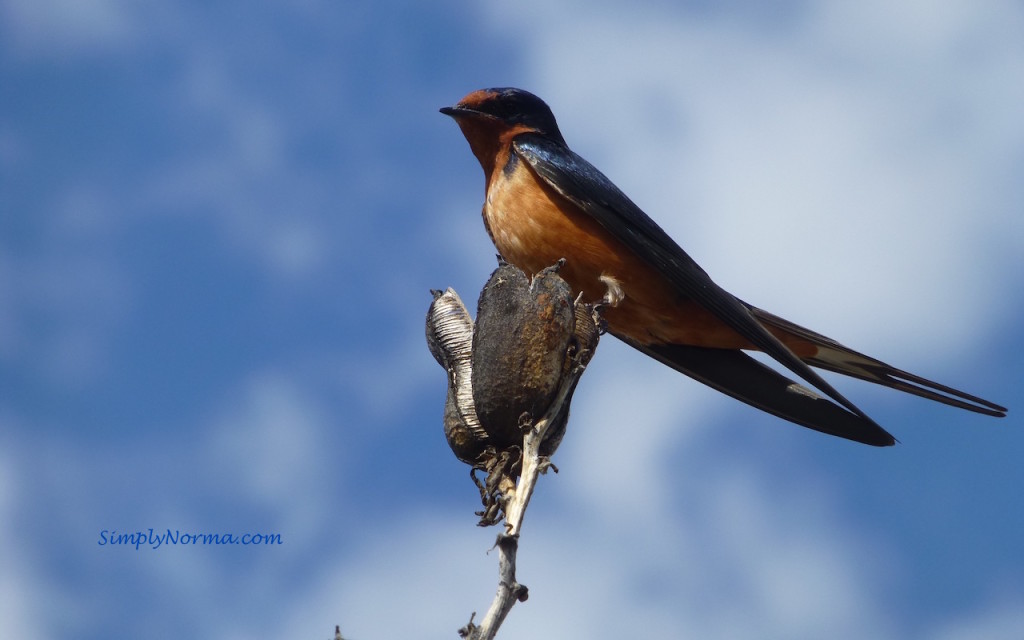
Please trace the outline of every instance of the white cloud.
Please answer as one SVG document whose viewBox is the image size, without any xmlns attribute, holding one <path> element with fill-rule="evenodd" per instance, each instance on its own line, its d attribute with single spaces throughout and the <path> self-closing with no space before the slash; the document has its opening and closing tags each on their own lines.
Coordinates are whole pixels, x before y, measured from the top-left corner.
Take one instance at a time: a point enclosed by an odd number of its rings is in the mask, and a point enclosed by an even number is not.
<svg viewBox="0 0 1024 640">
<path fill-rule="evenodd" d="M 686 464 L 685 460 L 669 461 L 667 451 L 686 451 L 702 433 L 710 413 L 708 404 L 695 401 L 702 390 L 694 383 L 665 367 L 657 366 L 610 336 L 605 336 L 575 395 L 566 440 L 556 456 L 556 464 L 565 466 L 567 473 L 551 481 L 558 489 L 574 496 L 586 508 L 597 511 L 610 520 L 620 519 L 635 522 L 654 517 L 670 502 L 668 494 L 678 483 L 672 467 Z"/>
<path fill-rule="evenodd" d="M 0 537 L 7 542 L 0 551 L 0 634 L 5 637 L 40 638 L 49 638 L 39 620 L 46 618 L 46 612 L 39 607 L 40 603 L 51 601 L 41 584 L 41 576 L 27 562 L 28 557 L 19 550 L 22 533 L 16 525 L 20 521 L 16 512 L 21 507 L 18 503 L 22 497 L 11 446 L 8 441 L 0 452 Z M 5 415 L 1 420 L 9 429 L 13 421 Z"/>
<path fill-rule="evenodd" d="M 288 162 L 289 143 L 305 123 L 284 117 L 274 105 L 269 105 L 246 89 L 234 70 L 200 44 L 193 44 L 177 91 L 173 92 L 181 101 L 174 107 L 192 121 L 217 133 L 202 140 L 197 151 L 146 176 L 134 195 L 141 210 L 168 215 L 202 215 L 204 223 L 208 218 L 227 241 L 226 246 L 254 259 L 273 276 L 300 279 L 321 267 L 329 258 L 330 244 L 317 217 L 338 207 L 325 204 L 326 185 L 315 183 Z"/>
<path fill-rule="evenodd" d="M 1017 594 L 1008 594 L 990 607 L 981 611 L 971 612 L 966 616 L 949 621 L 933 631 L 931 637 L 937 640 L 1017 640 L 1024 635 L 1024 596 Z"/>
<path fill-rule="evenodd" d="M 53 245 L 40 253 L 27 253 L 16 247 L 0 261 L 0 272 L 6 276 L 0 290 L 4 311 L 0 313 L 0 357 L 18 367 L 27 375 L 66 390 L 76 391 L 93 387 L 106 379 L 110 357 L 108 351 L 116 329 L 123 324 L 131 306 L 131 290 L 127 275 L 103 251 L 89 222 L 82 221 L 89 216 L 84 206 L 78 219 L 64 217 L 65 209 L 59 206 L 41 213 L 52 218 L 53 224 L 44 226 L 43 237 Z"/>
<path fill-rule="evenodd" d="M 315 512 L 327 501 L 329 478 L 338 476 L 332 470 L 344 469 L 348 462 L 346 450 L 329 450 L 324 442 L 327 429 L 326 415 L 300 385 L 286 376 L 270 372 L 259 372 L 245 382 L 240 392 L 228 402 L 209 430 L 209 443 L 201 449 L 207 454 L 202 467 L 211 473 L 204 481 L 240 499 L 249 500 L 280 515 L 280 522 L 287 522 L 289 531 L 297 537 L 312 536 L 317 526 L 326 520 L 327 514 Z"/>
<path fill-rule="evenodd" d="M 330 559 L 316 578 L 305 583 L 307 590 L 302 597 L 290 599 L 291 610 L 281 618 L 283 628 L 272 634 L 277 637 L 319 637 L 339 623 L 346 638 L 453 638 L 475 609 L 482 616 L 497 584 L 495 557 L 486 553 L 495 533 L 475 528 L 470 510 L 460 513 L 410 513 L 380 529 L 367 522 L 361 527 L 359 541 L 343 556 Z"/>
<path fill-rule="evenodd" d="M 0 13 L 3 17 L 3 33 L 10 43 L 16 44 L 19 51 L 40 54 L 73 55 L 91 51 L 108 49 L 122 44 L 138 36 L 135 31 L 138 27 L 132 8 L 133 3 L 122 0 L 92 0 L 84 2 L 73 0 L 6 0 L 0 7 Z"/>
</svg>

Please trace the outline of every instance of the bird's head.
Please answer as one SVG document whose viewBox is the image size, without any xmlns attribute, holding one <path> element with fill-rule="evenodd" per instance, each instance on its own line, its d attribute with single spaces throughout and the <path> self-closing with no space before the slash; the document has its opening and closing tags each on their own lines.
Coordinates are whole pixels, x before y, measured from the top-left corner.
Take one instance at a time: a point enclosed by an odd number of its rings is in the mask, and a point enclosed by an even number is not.
<svg viewBox="0 0 1024 640">
<path fill-rule="evenodd" d="M 477 90 L 467 95 L 454 106 L 441 108 L 440 112 L 455 119 L 469 142 L 474 154 L 487 171 L 488 166 L 493 167 L 494 160 L 516 135 L 524 133 L 537 133 L 565 144 L 552 111 L 544 101 L 531 93 L 517 88 L 493 88 Z"/>
<path fill-rule="evenodd" d="M 535 95 L 524 90 L 515 88 L 492 88 L 475 91 L 467 95 L 454 106 L 440 109 L 441 113 L 451 116 L 459 122 L 474 120 L 485 121 L 499 128 L 534 132 L 554 138 L 564 143 L 553 113 L 546 103 Z"/>
</svg>

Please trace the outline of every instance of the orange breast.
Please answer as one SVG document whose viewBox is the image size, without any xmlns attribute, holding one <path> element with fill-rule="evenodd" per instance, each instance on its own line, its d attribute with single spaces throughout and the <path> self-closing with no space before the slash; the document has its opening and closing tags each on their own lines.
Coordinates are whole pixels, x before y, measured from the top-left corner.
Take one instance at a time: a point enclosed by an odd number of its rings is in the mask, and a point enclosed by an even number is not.
<svg viewBox="0 0 1024 640">
<path fill-rule="evenodd" d="M 503 257 L 528 273 L 535 273 L 563 258 L 567 261 L 559 274 L 590 303 L 601 300 L 608 289 L 600 277 L 610 277 L 619 282 L 625 297 L 616 307 L 606 309 L 605 317 L 611 330 L 644 343 L 667 343 L 736 349 L 753 347 L 749 342 L 702 307 L 681 295 L 660 273 L 609 233 L 598 223 L 541 181 L 525 162 L 519 161 L 514 170 L 507 174 L 499 166 L 492 174 L 483 213 L 494 242 Z"/>
</svg>

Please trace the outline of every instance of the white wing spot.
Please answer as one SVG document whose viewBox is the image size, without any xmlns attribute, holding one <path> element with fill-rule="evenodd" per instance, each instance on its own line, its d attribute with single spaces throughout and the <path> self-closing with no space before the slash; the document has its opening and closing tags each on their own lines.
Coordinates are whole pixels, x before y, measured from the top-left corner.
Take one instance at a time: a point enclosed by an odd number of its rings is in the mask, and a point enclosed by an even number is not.
<svg viewBox="0 0 1024 640">
<path fill-rule="evenodd" d="M 625 298 L 625 294 L 621 286 L 621 282 L 613 276 L 607 274 L 603 274 L 598 278 L 607 288 L 603 301 L 606 304 L 612 307 L 616 307 Z"/>
</svg>

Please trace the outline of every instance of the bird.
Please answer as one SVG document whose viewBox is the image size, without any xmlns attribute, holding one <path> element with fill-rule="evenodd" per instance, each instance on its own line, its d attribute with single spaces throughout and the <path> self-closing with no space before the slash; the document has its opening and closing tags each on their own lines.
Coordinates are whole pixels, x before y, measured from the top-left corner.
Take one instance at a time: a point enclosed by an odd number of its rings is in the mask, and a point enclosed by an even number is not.
<svg viewBox="0 0 1024 640">
<path fill-rule="evenodd" d="M 847 347 L 830 338 L 744 302 L 718 285 L 674 240 L 600 171 L 568 147 L 550 107 L 536 95 L 516 87 L 474 90 L 452 106 L 439 109 L 457 123 L 485 174 L 485 196 L 481 214 L 487 231 L 502 259 L 533 275 L 564 258 L 559 274 L 586 301 L 600 304 L 608 332 L 648 356 L 723 393 L 783 419 L 820 432 L 874 446 L 892 446 L 897 440 L 820 376 L 813 367 L 854 377 L 980 414 L 1004 418 L 1006 407 L 899 369 Z M 762 351 L 804 382 L 799 383 L 750 356 L 747 351 Z"/>
</svg>

